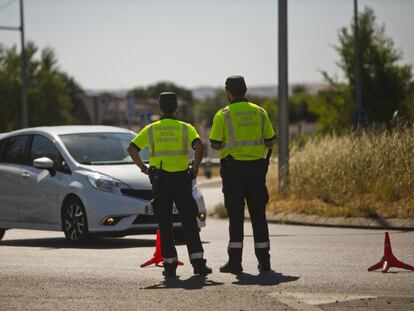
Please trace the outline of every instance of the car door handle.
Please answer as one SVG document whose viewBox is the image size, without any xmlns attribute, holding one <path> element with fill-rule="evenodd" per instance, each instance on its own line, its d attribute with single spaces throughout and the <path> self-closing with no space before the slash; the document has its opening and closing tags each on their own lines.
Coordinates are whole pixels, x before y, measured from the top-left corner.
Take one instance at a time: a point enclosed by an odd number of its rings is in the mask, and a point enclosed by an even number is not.
<svg viewBox="0 0 414 311">
<path fill-rule="evenodd" d="M 30 173 L 26 172 L 22 172 L 21 175 L 23 178 L 26 178 L 30 177 Z"/>
</svg>

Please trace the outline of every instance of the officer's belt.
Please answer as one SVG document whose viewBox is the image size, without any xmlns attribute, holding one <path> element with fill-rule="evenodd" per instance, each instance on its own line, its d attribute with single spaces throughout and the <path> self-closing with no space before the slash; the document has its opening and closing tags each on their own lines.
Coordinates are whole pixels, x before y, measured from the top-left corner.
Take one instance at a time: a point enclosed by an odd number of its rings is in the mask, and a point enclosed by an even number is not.
<svg viewBox="0 0 414 311">
<path fill-rule="evenodd" d="M 230 163 L 238 165 L 246 165 L 248 166 L 257 164 L 258 165 L 262 165 L 263 161 L 265 161 L 265 159 L 261 158 L 253 160 L 236 160 L 230 155 L 231 156 L 227 156 L 227 157 L 220 160 L 221 165 L 225 165 L 230 162 Z"/>
</svg>

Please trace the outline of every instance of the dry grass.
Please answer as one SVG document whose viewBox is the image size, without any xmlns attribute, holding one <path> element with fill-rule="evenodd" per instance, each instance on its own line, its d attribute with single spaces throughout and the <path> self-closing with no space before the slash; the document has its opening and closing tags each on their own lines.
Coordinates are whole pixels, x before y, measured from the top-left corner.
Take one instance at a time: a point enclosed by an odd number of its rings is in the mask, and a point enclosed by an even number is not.
<svg viewBox="0 0 414 311">
<path fill-rule="evenodd" d="M 333 136 L 318 138 L 309 141 L 302 150 L 291 150 L 289 195 L 285 198 L 280 197 L 277 192 L 277 167 L 272 167 L 269 172 L 268 181 L 271 199 L 268 207 L 275 212 L 295 212 L 328 216 L 400 218 L 414 218 L 414 129 L 403 129 L 398 131 L 379 133 L 365 133 L 359 136 L 351 134 L 343 136 Z"/>
</svg>

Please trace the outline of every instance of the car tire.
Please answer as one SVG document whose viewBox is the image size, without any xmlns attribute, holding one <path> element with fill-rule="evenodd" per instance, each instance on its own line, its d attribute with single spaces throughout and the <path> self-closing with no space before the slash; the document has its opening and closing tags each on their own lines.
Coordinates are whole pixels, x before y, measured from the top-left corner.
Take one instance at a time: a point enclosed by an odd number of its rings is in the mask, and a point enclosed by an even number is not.
<svg viewBox="0 0 414 311">
<path fill-rule="evenodd" d="M 174 238 L 175 245 L 176 244 L 185 244 L 186 242 L 185 238 L 185 234 L 184 234 L 183 230 L 175 230 L 173 234 Z"/>
<path fill-rule="evenodd" d="M 1 228 L 0 229 L 0 241 L 2 239 L 4 235 L 6 230 Z"/>
<path fill-rule="evenodd" d="M 65 236 L 69 241 L 77 242 L 86 240 L 89 236 L 87 220 L 87 216 L 84 207 L 82 203 L 79 199 L 75 198 L 71 198 L 65 202 L 62 211 L 62 225 Z"/>
</svg>

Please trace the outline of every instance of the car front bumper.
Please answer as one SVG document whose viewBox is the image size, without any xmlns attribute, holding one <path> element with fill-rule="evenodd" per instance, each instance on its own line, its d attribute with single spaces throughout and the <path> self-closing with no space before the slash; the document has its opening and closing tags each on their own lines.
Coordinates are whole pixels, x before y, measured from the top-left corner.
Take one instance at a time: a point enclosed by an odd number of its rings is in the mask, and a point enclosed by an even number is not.
<svg viewBox="0 0 414 311">
<path fill-rule="evenodd" d="M 87 216 L 89 232 L 96 233 L 121 235 L 136 234 L 148 234 L 155 233 L 158 228 L 158 224 L 152 212 L 151 201 L 134 197 L 127 195 L 120 195 L 93 189 L 84 193 L 83 199 Z M 206 211 L 203 197 L 198 190 L 192 193 L 197 203 L 199 211 L 197 219 L 199 228 L 205 227 L 206 223 Z M 173 229 L 181 229 L 181 223 L 178 213 L 173 213 Z"/>
</svg>

